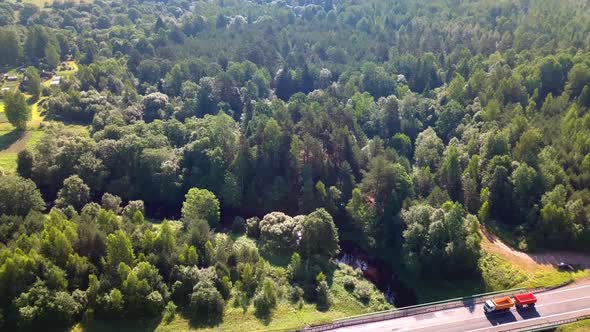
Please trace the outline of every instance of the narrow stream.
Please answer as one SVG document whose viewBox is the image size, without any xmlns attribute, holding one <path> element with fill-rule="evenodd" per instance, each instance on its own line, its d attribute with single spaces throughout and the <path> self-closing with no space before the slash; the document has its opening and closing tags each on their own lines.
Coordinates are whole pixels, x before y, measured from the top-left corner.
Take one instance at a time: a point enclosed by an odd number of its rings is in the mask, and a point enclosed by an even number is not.
<svg viewBox="0 0 590 332">
<path fill-rule="evenodd" d="M 413 290 L 402 283 L 398 278 L 393 270 L 384 262 L 378 259 L 372 258 L 358 246 L 351 242 L 344 241 L 340 243 L 341 248 L 341 252 L 337 260 L 338 261 L 359 269 L 363 272 L 364 277 L 374 284 L 379 290 L 383 292 L 386 299 L 397 308 L 409 306 L 417 304 L 416 296 Z"/>
</svg>

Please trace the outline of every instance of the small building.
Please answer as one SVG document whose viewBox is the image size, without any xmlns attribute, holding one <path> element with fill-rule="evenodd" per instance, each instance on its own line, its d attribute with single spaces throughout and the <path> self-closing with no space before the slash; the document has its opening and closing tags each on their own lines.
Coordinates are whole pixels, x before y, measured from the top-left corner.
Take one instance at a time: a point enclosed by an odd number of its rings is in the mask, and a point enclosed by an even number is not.
<svg viewBox="0 0 590 332">
<path fill-rule="evenodd" d="M 61 77 L 59 76 L 54 76 L 51 80 L 49 84 L 51 86 L 59 86 L 59 85 L 61 82 Z"/>
<path fill-rule="evenodd" d="M 51 71 L 47 71 L 44 70 L 40 72 L 40 77 L 44 79 L 49 79 L 55 75 L 55 72 Z"/>
<path fill-rule="evenodd" d="M 18 77 L 16 76 L 6 76 L 6 80 L 12 82 L 18 81 Z"/>
</svg>

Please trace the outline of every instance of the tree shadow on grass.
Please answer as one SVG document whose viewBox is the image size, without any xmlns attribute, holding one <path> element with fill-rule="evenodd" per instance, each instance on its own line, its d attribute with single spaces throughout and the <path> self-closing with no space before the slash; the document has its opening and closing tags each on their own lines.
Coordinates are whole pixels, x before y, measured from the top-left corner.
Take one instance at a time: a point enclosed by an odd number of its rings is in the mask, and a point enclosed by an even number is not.
<svg viewBox="0 0 590 332">
<path fill-rule="evenodd" d="M 266 326 L 268 326 L 272 320 L 272 310 L 265 310 L 263 311 L 255 310 L 255 317 L 260 321 Z"/>
<path fill-rule="evenodd" d="M 198 317 L 193 317 L 190 307 L 189 307 L 182 310 L 180 314 L 184 318 L 188 320 L 191 328 L 199 329 L 202 328 L 212 328 L 217 326 L 222 323 L 223 319 L 223 315 L 220 316 L 212 315 L 209 313 L 204 313 Z"/>
<path fill-rule="evenodd" d="M 155 331 L 159 325 L 163 317 L 159 316 L 154 318 L 140 318 L 133 320 L 105 320 L 95 319 L 85 322 L 80 323 L 81 327 L 84 332 L 117 332 L 121 331 L 132 332 L 148 332 Z"/>
<path fill-rule="evenodd" d="M 25 132 L 20 130 L 15 129 L 11 131 L 0 135 L 0 150 L 4 150 L 8 148 L 17 141 L 25 135 Z"/>
</svg>

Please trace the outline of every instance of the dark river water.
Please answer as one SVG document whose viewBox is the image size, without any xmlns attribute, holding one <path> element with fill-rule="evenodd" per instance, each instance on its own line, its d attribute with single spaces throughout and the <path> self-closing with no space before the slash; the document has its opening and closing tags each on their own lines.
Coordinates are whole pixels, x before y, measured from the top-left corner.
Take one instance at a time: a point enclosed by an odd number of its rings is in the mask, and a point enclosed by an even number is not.
<svg viewBox="0 0 590 332">
<path fill-rule="evenodd" d="M 417 304 L 416 296 L 413 290 L 405 285 L 398 278 L 394 271 L 383 261 L 371 257 L 358 246 L 351 242 L 342 241 L 340 244 L 341 248 L 341 252 L 337 260 L 338 261 L 359 269 L 363 272 L 364 277 L 374 284 L 384 295 L 389 302 L 399 308 Z"/>
</svg>

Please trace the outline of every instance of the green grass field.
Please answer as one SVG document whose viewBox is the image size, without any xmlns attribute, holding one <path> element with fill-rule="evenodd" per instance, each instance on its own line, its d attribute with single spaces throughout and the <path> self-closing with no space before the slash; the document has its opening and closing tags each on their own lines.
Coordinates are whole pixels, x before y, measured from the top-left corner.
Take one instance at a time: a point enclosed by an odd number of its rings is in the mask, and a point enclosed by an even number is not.
<svg viewBox="0 0 590 332">
<path fill-rule="evenodd" d="M 586 332 L 590 331 L 590 319 L 584 319 L 586 320 L 581 320 L 577 322 L 561 326 L 554 331 L 558 332 Z"/>
<path fill-rule="evenodd" d="M 549 287 L 559 285 L 573 280 L 577 280 L 589 277 L 590 273 L 586 270 L 581 270 L 573 272 L 564 271 L 560 271 L 552 267 L 546 267 L 535 270 L 519 266 L 496 255 L 484 251 L 482 257 L 479 261 L 481 275 L 471 277 L 464 280 L 450 282 L 442 280 L 437 280 L 437 282 L 427 281 L 421 281 L 409 282 L 410 286 L 415 289 L 420 303 L 430 302 L 495 291 L 517 288 L 530 288 Z"/>
<path fill-rule="evenodd" d="M 3 123 L 9 121 L 6 118 L 6 116 L 4 110 L 4 103 L 0 101 L 0 123 Z"/>
<path fill-rule="evenodd" d="M 24 140 L 22 148 L 32 149 L 40 140 L 43 134 L 43 130 L 34 130 L 26 132 L 25 137 L 20 136 L 15 130 L 7 131 L 2 131 L 0 128 L 0 166 L 5 172 L 12 173 L 16 172 L 16 166 L 18 151 L 9 148 L 20 139 Z"/>
</svg>

